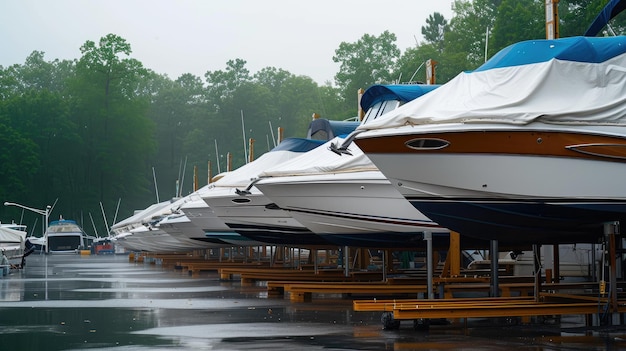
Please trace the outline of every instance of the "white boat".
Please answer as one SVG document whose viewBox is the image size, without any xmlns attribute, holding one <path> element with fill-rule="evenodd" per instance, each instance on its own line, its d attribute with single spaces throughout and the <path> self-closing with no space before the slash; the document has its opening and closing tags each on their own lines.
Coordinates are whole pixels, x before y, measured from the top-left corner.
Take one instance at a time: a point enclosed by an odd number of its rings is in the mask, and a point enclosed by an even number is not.
<svg viewBox="0 0 626 351">
<path fill-rule="evenodd" d="M 114 224 L 111 229 L 109 236 L 116 246 L 123 248 L 128 251 L 140 251 L 144 250 L 140 246 L 140 240 L 132 236 L 131 232 L 132 230 L 143 226 L 155 217 L 160 217 L 163 212 L 169 211 L 173 200 L 169 200 L 153 204 L 142 210 L 138 210 L 131 216 Z"/>
<path fill-rule="evenodd" d="M 270 244 L 301 246 L 333 246 L 328 242 L 316 235 L 296 220 L 287 212 L 278 207 L 257 189 L 251 181 L 255 179 L 259 173 L 268 168 L 287 161 L 322 145 L 330 138 L 349 133 L 360 123 L 352 121 L 332 121 L 320 118 L 316 118 L 310 123 L 307 134 L 307 138 L 289 138 L 284 140 L 276 147 L 256 160 L 245 165 L 227 174 L 219 180 L 209 185 L 208 189 L 202 196 L 205 201 L 226 224 L 244 237 Z"/>
<path fill-rule="evenodd" d="M 186 203 L 193 200 L 190 196 L 179 198 L 174 198 L 170 200 L 155 204 L 141 211 L 137 211 L 134 215 L 112 226 L 112 241 L 129 251 L 185 252 L 197 249 L 209 248 L 214 246 L 199 240 L 194 240 L 191 236 L 205 234 L 201 231 L 197 232 L 190 231 L 194 228 L 179 208 Z"/>
<path fill-rule="evenodd" d="M 204 241 L 213 247 L 240 246 L 255 246 L 264 245 L 262 242 L 249 238 L 243 236 L 231 228 L 220 218 L 216 215 L 214 211 L 203 199 L 204 194 L 209 190 L 209 186 L 205 186 L 194 193 L 193 199 L 181 206 L 181 210 L 196 228 L 200 228 L 203 234 L 203 239 L 194 235 L 194 239 Z"/>
<path fill-rule="evenodd" d="M 255 184 L 261 191 L 281 208 L 287 210 L 291 216 L 315 233 L 335 244 L 360 247 L 416 247 L 424 245 L 424 232 L 445 234 L 445 240 L 447 245 L 449 230 L 440 226 L 422 214 L 406 201 L 390 183 L 357 148 L 350 149 L 354 157 L 337 155 L 321 147 L 306 154 L 290 163 L 262 173 L 260 181 Z M 351 161 L 349 165 L 344 161 Z"/>
<path fill-rule="evenodd" d="M 164 231 L 169 235 L 181 242 L 186 244 L 191 249 L 199 249 L 216 248 L 229 246 L 233 246 L 221 240 L 207 240 L 207 233 L 188 218 L 181 208 L 175 213 L 167 216 L 157 223 L 156 227 Z"/>
<path fill-rule="evenodd" d="M 295 219 L 287 212 L 279 208 L 261 192 L 253 186 L 249 186 L 251 181 L 266 168 L 280 164 L 322 145 L 324 141 L 296 138 L 289 138 L 284 140 L 276 147 L 256 160 L 241 167 L 208 186 L 207 191 L 202 194 L 202 198 L 215 213 L 229 227 L 245 237 L 267 243 L 286 245 L 329 245 L 329 243 L 313 233 Z"/>
<path fill-rule="evenodd" d="M 559 278 L 569 282 L 577 279 L 588 280 L 593 277 L 602 275 L 598 269 L 603 265 L 602 260 L 608 257 L 603 257 L 604 249 L 602 245 L 585 243 L 579 244 L 563 244 L 558 246 L 559 264 Z M 532 251 L 524 251 L 520 254 L 514 254 L 513 275 L 520 276 L 532 276 L 535 269 L 535 260 Z M 553 246 L 542 246 L 539 258 L 544 264 L 542 274 L 545 275 L 545 269 L 550 267 L 556 275 L 556 270 L 552 261 L 553 255 Z M 546 256 L 551 259 L 546 263 Z"/>
<path fill-rule="evenodd" d="M 535 40 L 518 43 L 503 50 L 474 72 L 462 73 L 435 91 L 390 112 L 387 117 L 360 127 L 355 141 L 405 198 L 429 218 L 464 235 L 513 243 L 571 243 L 594 242 L 603 235 L 603 223 L 626 220 L 626 189 L 623 185 L 626 170 L 626 36 L 600 38 L 577 37 L 551 40 Z"/>
<path fill-rule="evenodd" d="M 8 274 L 11 268 L 22 267 L 24 262 L 22 257 L 25 257 L 26 243 L 26 232 L 22 230 L 12 229 L 15 228 L 4 224 L 0 224 L 0 275 L 4 275 Z"/>
<path fill-rule="evenodd" d="M 63 219 L 61 219 L 50 222 L 44 235 L 45 245 L 45 252 L 51 254 L 75 254 L 85 247 L 85 239 L 86 235 L 80 226 L 75 221 Z"/>
<path fill-rule="evenodd" d="M 449 230 L 440 226 L 422 214 L 409 204 L 355 144 L 348 145 L 347 154 L 330 152 L 334 145 L 342 144 L 343 139 L 338 138 L 295 159 L 262 172 L 256 186 L 280 207 L 288 211 L 297 220 L 315 233 L 338 245 L 362 247 L 416 247 L 424 245 L 424 232 L 438 233 L 439 244 L 447 247 Z M 368 88 L 361 101 L 361 105 L 367 112 L 362 123 L 370 122 L 410 100 L 434 90 L 437 86 L 411 85 L 379 85 Z"/>
</svg>

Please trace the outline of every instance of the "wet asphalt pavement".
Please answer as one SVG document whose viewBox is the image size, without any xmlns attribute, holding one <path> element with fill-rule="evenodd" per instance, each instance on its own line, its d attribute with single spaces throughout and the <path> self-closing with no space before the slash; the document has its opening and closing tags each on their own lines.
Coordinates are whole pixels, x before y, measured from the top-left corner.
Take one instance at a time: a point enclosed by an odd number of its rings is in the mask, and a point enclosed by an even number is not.
<svg viewBox="0 0 626 351">
<path fill-rule="evenodd" d="M 463 321 L 445 325 L 431 326 L 430 331 L 415 331 L 409 321 L 402 322 L 400 330 L 390 331 L 382 330 L 381 312 L 353 312 L 351 300 L 338 295 L 317 297 L 311 302 L 293 303 L 287 298 L 268 297 L 264 286 L 243 286 L 237 281 L 220 281 L 217 273 L 204 273 L 197 277 L 191 277 L 183 272 L 150 264 L 130 262 L 127 256 L 112 255 L 98 256 L 50 256 L 34 254 L 28 257 L 26 267 L 0 279 L 0 350 L 275 350 L 592 350 L 613 350 L 626 349 L 626 328 L 619 326 L 585 329 L 581 316 L 567 316 L 556 322 L 545 324 L 511 325 L 499 320 L 487 319 L 469 320 L 466 327 Z"/>
</svg>

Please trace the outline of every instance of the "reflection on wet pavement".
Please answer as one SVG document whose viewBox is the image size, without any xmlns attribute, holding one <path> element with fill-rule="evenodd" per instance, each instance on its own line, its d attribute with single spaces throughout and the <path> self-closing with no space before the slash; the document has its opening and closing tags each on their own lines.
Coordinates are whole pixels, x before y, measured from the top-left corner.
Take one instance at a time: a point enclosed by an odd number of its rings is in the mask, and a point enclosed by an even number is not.
<svg viewBox="0 0 626 351">
<path fill-rule="evenodd" d="M 291 303 L 288 299 L 267 297 L 264 286 L 242 286 L 238 281 L 220 282 L 216 273 L 194 278 L 173 269 L 142 263 L 129 263 L 127 256 L 57 256 L 31 255 L 23 272 L 15 272 L 0 280 L 0 343 L 2 350 L 78 350 L 87 349 L 110 350 L 273 350 L 499 350 L 519 349 L 534 350 L 598 350 L 626 348 L 626 331 L 620 327 L 586 330 L 581 316 L 564 317 L 552 325 L 510 325 L 492 320 L 469 320 L 466 326 L 458 321 L 448 325 L 432 326 L 428 332 L 416 332 L 408 321 L 395 331 L 382 331 L 379 313 L 353 312 L 351 301 L 337 296 L 323 297 L 307 303 Z"/>
</svg>

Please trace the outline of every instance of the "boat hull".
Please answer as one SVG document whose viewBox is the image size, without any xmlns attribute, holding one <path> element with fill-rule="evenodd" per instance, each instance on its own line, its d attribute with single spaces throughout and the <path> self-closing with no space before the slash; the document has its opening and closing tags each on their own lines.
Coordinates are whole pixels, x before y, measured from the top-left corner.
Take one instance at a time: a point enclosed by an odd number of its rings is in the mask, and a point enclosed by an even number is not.
<svg viewBox="0 0 626 351">
<path fill-rule="evenodd" d="M 288 211 L 296 219 L 313 232 L 338 245 L 365 247 L 415 247 L 424 246 L 424 231 L 445 234 L 447 240 L 448 230 L 435 223 L 411 206 L 380 172 L 374 171 L 360 172 L 268 178 L 257 183 L 258 188 L 278 205 Z"/>
<path fill-rule="evenodd" d="M 193 237 L 197 240 L 216 245 L 219 247 L 224 246 L 252 246 L 263 245 L 260 242 L 243 237 L 238 233 L 227 226 L 222 219 L 217 216 L 212 208 L 208 206 L 204 200 L 200 199 L 181 206 L 183 212 L 195 227 L 200 228 L 204 235 L 203 237 Z"/>
<path fill-rule="evenodd" d="M 462 234 L 484 239 L 497 239 L 505 242 L 558 243 L 595 242 L 604 234 L 604 223 L 626 220 L 626 190 L 622 184 L 626 176 L 626 140 L 622 135 L 624 127 L 599 127 L 595 128 L 550 126 L 535 123 L 531 126 L 478 125 L 438 125 L 400 128 L 394 131 L 374 131 L 361 136 L 356 142 L 407 200 L 421 212 L 438 223 Z"/>
<path fill-rule="evenodd" d="M 196 226 L 185 214 L 180 214 L 169 216 L 160 222 L 159 222 L 158 227 L 174 238 L 183 243 L 189 245 L 190 249 L 198 249 L 215 248 L 228 246 L 229 245 L 220 241 L 216 242 L 212 242 L 204 239 L 207 237 L 205 231 Z"/>
<path fill-rule="evenodd" d="M 271 200 L 253 186 L 248 194 L 244 196 L 236 194 L 236 188 L 218 189 L 209 196 L 204 197 L 205 201 L 228 226 L 245 237 L 271 244 L 285 245 L 328 246 L 332 244 L 315 234 L 291 216 L 289 212 L 277 207 Z"/>
</svg>

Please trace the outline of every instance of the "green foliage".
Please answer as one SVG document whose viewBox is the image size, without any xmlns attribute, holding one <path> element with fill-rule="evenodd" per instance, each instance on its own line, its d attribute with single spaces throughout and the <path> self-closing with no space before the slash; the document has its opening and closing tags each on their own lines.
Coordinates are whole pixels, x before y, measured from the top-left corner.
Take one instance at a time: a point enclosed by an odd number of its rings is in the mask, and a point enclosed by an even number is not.
<svg viewBox="0 0 626 351">
<path fill-rule="evenodd" d="M 432 44 L 422 44 L 422 45 L 412 48 L 407 49 L 400 58 L 397 63 L 398 69 L 395 76 L 400 77 L 400 82 L 407 82 L 424 84 L 426 80 L 426 61 L 430 59 L 440 62 L 443 58 L 437 47 Z"/>
<path fill-rule="evenodd" d="M 395 43 L 396 39 L 396 35 L 385 30 L 379 37 L 366 34 L 355 43 L 348 43 L 342 42 L 332 58 L 334 62 L 340 63 L 340 70 L 335 76 L 335 83 L 342 88 L 342 96 L 348 107 L 353 106 L 352 103 L 355 99 L 358 90 L 362 88 L 381 83 L 388 83 L 394 80 L 392 75 L 400 51 Z"/>
<path fill-rule="evenodd" d="M 443 50 L 444 44 L 444 35 L 447 28 L 448 22 L 441 13 L 435 12 L 426 19 L 426 26 L 422 26 L 421 32 L 424 37 L 425 41 L 435 47 L 440 54 Z"/>
<path fill-rule="evenodd" d="M 543 7 L 544 0 L 503 0 L 498 10 L 490 42 L 489 49 L 490 56 L 507 46 L 520 41 L 535 39 L 541 39 L 546 37 L 544 8 Z"/>
<path fill-rule="evenodd" d="M 583 35 L 597 15 L 609 1 L 607 0 L 567 0 L 559 2 L 558 9 L 560 20 L 560 36 L 563 37 Z M 601 33 L 600 35 L 612 35 L 611 30 L 617 35 L 624 34 L 626 30 L 626 13 L 621 13 L 609 22 L 611 29 L 605 28 L 606 34 Z"/>
</svg>

